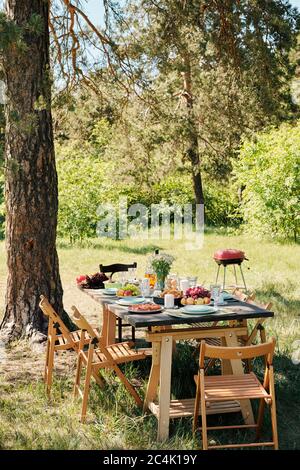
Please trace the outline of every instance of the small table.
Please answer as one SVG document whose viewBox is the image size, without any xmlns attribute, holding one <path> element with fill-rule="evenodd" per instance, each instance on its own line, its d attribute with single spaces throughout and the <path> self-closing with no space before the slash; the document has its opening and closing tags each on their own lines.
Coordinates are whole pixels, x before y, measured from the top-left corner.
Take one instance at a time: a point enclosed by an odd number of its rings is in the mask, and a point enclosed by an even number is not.
<svg viewBox="0 0 300 470">
<path fill-rule="evenodd" d="M 169 419 L 184 416 L 192 416 L 194 409 L 194 399 L 180 400 L 171 400 L 171 382 L 172 348 L 174 341 L 192 339 L 221 338 L 223 344 L 229 346 L 239 346 L 238 337 L 248 336 L 247 320 L 252 319 L 258 319 L 262 322 L 267 318 L 273 317 L 274 313 L 254 305 L 239 301 L 227 302 L 227 306 L 222 306 L 219 311 L 213 314 L 176 317 L 176 309 L 168 310 L 158 314 L 136 314 L 128 313 L 127 308 L 115 303 L 116 298 L 108 298 L 100 293 L 92 292 L 86 292 L 103 305 L 102 341 L 104 346 L 115 342 L 116 318 L 121 318 L 136 328 L 147 328 L 148 330 L 145 335 L 146 340 L 152 343 L 152 365 L 144 405 L 144 410 L 148 409 L 158 418 L 158 441 L 165 441 L 169 435 Z M 221 413 L 241 411 L 246 424 L 255 424 L 250 400 L 237 401 L 212 404 L 209 413 Z M 238 375 L 244 374 L 242 360 L 233 360 L 223 365 L 223 372 Z M 214 326 L 200 326 L 212 321 Z"/>
</svg>

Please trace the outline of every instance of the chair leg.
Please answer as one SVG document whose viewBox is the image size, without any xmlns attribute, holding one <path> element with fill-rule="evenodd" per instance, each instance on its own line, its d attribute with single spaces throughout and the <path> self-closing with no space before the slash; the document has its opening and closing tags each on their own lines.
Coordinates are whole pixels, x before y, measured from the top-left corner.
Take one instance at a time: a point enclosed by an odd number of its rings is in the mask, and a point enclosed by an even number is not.
<svg viewBox="0 0 300 470">
<path fill-rule="evenodd" d="M 49 359 L 50 347 L 49 336 L 47 340 L 46 352 L 46 356 L 44 372 L 44 379 L 45 385 L 47 382 L 48 371 Z"/>
<path fill-rule="evenodd" d="M 105 385 L 105 380 L 101 374 L 94 371 L 92 371 L 92 374 L 96 382 L 99 386 L 101 388 L 103 388 Z"/>
<path fill-rule="evenodd" d="M 277 419 L 276 414 L 276 403 L 275 394 L 274 377 L 273 366 L 271 366 L 270 369 L 269 378 L 270 394 L 272 398 L 272 401 L 270 407 L 271 415 L 272 435 L 273 436 L 274 448 L 277 451 L 279 447 L 278 440 Z"/>
<path fill-rule="evenodd" d="M 92 361 L 94 350 L 92 347 L 89 351 L 88 356 L 88 360 L 86 370 L 86 374 L 84 388 L 82 403 L 81 418 L 81 423 L 85 423 L 86 419 L 86 415 L 87 409 L 90 386 L 92 369 Z"/>
<path fill-rule="evenodd" d="M 204 375 L 201 381 L 200 382 L 201 394 L 200 398 L 201 404 L 201 411 L 202 431 L 202 446 L 203 450 L 208 450 L 207 428 L 207 426 L 206 407 L 205 398 L 204 379 Z"/>
<path fill-rule="evenodd" d="M 261 432 L 263 421 L 265 405 L 265 400 L 263 399 L 261 399 L 259 405 L 257 421 L 256 437 L 257 441 L 261 436 Z"/>
<path fill-rule="evenodd" d="M 135 327 L 132 327 L 132 341 L 135 342 Z"/>
<path fill-rule="evenodd" d="M 199 415 L 200 397 L 200 375 L 198 372 L 197 381 L 196 394 L 194 408 L 193 428 L 193 433 L 195 433 L 197 428 L 197 424 Z"/>
<path fill-rule="evenodd" d="M 49 349 L 48 364 L 46 365 L 47 369 L 46 386 L 46 392 L 48 396 L 49 398 L 50 396 L 52 384 L 53 369 L 54 363 L 54 357 L 55 341 L 55 337 L 51 336 L 50 335 L 49 342 Z"/>
<path fill-rule="evenodd" d="M 121 342 L 122 342 L 122 319 L 120 318 L 118 318 L 118 341 Z"/>
<path fill-rule="evenodd" d="M 142 407 L 143 403 L 141 399 L 135 389 L 122 372 L 117 365 L 114 365 L 113 368 L 115 371 L 117 375 L 124 385 L 128 392 L 132 395 L 135 400 L 135 401 L 139 407 Z"/>
<path fill-rule="evenodd" d="M 278 439 L 277 420 L 276 413 L 276 409 L 275 400 L 272 400 L 272 403 L 270 407 L 271 415 L 272 434 L 273 438 L 274 445 L 274 449 L 277 450 L 279 449 Z"/>
<path fill-rule="evenodd" d="M 74 388 L 74 397 L 75 399 L 78 395 L 78 391 L 80 386 L 81 377 L 82 365 L 82 357 L 80 353 L 78 354 L 77 365 L 76 374 Z"/>
</svg>

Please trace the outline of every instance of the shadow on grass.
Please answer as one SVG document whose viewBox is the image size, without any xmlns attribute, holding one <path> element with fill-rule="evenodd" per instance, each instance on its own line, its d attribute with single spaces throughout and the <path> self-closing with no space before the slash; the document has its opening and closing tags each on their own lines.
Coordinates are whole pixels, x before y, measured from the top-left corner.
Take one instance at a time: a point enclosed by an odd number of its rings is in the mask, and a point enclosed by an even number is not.
<svg viewBox="0 0 300 470">
<path fill-rule="evenodd" d="M 278 287 L 273 283 L 265 283 L 259 289 L 255 290 L 256 295 L 258 300 L 265 302 L 272 301 L 273 303 L 276 302 L 277 306 L 281 311 L 281 308 L 288 308 L 291 313 L 300 314 L 300 299 L 291 299 L 279 292 Z M 285 291 L 287 292 L 296 291 L 296 287 L 297 287 L 296 283 L 288 282 Z M 273 308 L 274 311 L 274 305 Z"/>
<path fill-rule="evenodd" d="M 299 424 L 300 408 L 300 365 L 294 365 L 291 360 L 287 355 L 280 353 L 275 355 L 274 360 L 278 428 L 280 449 L 300 449 L 300 444 Z M 195 396 L 195 385 L 193 377 L 197 372 L 198 354 L 192 344 L 188 343 L 179 343 L 177 346 L 177 351 L 173 361 L 172 374 L 172 393 L 173 397 L 178 399 L 185 398 L 190 398 Z M 249 442 L 253 437 L 250 431 L 239 430 L 231 431 L 223 431 L 211 432 L 210 435 L 215 441 L 223 444 L 230 443 L 238 443 Z M 192 418 L 183 418 L 171 421 L 171 438 L 178 436 L 178 432 L 190 439 L 192 430 Z M 212 426 L 242 424 L 242 418 L 240 413 L 234 414 L 209 416 L 208 421 Z M 262 434 L 263 440 L 267 439 L 271 439 L 271 425 L 268 407 L 266 407 Z M 262 359 L 257 359 L 254 363 L 254 371 L 263 382 L 264 366 Z M 254 416 L 257 415 L 258 402 L 256 399 L 253 403 Z M 219 374 L 218 366 L 209 373 Z"/>
<path fill-rule="evenodd" d="M 109 251 L 117 251 L 134 254 L 141 255 L 152 253 L 157 249 L 161 250 L 160 246 L 154 244 L 150 244 L 138 247 L 129 246 L 122 244 L 123 240 L 118 240 L 113 243 L 105 243 L 101 244 L 101 240 L 100 239 L 96 241 L 94 239 L 90 240 L 87 240 L 81 243 L 80 242 L 73 244 L 67 241 L 63 240 L 59 240 L 57 243 L 57 247 L 60 249 L 68 249 L 70 250 L 76 247 L 84 249 L 101 249 Z"/>
</svg>

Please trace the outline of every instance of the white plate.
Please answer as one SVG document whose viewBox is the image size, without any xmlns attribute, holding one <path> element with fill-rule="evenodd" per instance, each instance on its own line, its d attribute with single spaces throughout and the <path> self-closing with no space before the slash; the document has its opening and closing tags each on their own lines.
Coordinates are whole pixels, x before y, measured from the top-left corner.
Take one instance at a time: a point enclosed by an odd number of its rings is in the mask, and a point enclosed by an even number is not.
<svg viewBox="0 0 300 470">
<path fill-rule="evenodd" d="M 115 302 L 118 304 L 124 306 L 139 304 L 144 303 L 146 299 L 143 297 L 126 297 L 124 298 L 119 299 Z"/>
<path fill-rule="evenodd" d="M 181 312 L 189 314 L 208 314 L 217 312 L 217 308 L 207 305 L 187 305 L 189 306 L 185 306 L 179 310 L 181 311 Z"/>
</svg>

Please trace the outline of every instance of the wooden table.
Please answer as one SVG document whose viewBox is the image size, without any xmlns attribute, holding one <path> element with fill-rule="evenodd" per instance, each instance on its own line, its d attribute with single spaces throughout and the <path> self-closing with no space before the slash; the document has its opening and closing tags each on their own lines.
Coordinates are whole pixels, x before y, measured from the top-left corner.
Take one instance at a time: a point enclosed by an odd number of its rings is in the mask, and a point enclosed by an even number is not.
<svg viewBox="0 0 300 470">
<path fill-rule="evenodd" d="M 103 306 L 103 314 L 102 337 L 103 345 L 115 343 L 116 320 L 118 316 L 136 328 L 147 328 L 145 335 L 146 340 L 152 343 L 152 365 L 144 405 L 144 410 L 148 409 L 158 418 L 158 440 L 163 441 L 169 437 L 169 424 L 170 418 L 174 418 L 193 415 L 194 399 L 180 400 L 171 400 L 171 383 L 172 349 L 174 341 L 193 339 L 214 338 L 221 338 L 222 344 L 229 346 L 239 346 L 238 338 L 249 335 L 247 321 L 251 319 L 259 319 L 263 322 L 267 318 L 274 316 L 273 312 L 268 311 L 254 305 L 239 301 L 228 302 L 226 306 L 222 306 L 217 313 L 206 315 L 194 315 L 187 318 L 170 316 L 177 313 L 176 310 L 166 310 L 162 313 L 149 315 L 128 313 L 127 308 L 122 307 L 115 303 L 115 299 L 104 296 L 97 292 L 86 292 Z M 254 424 L 254 419 L 250 400 L 243 400 L 211 404 L 209 414 L 241 411 L 246 424 Z M 244 374 L 243 363 L 238 360 L 233 360 L 223 365 L 223 373 L 232 373 L 236 375 Z M 209 322 L 217 322 L 217 326 L 204 326 Z"/>
</svg>

